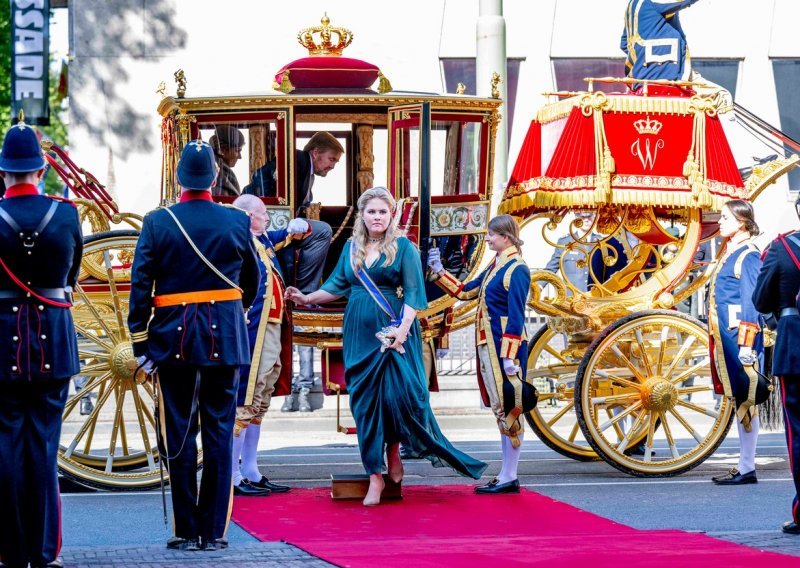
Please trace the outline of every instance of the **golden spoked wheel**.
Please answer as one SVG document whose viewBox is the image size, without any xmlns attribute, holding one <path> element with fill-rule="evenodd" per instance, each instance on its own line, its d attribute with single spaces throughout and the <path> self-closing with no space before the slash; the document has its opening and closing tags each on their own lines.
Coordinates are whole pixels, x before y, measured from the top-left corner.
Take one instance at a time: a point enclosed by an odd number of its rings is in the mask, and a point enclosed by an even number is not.
<svg viewBox="0 0 800 568">
<path fill-rule="evenodd" d="M 58 463 L 63 474 L 82 484 L 103 489 L 139 489 L 155 487 L 160 482 L 154 412 L 154 385 L 141 373 L 134 377 L 136 363 L 127 329 L 127 321 L 131 266 L 138 237 L 138 231 L 125 230 L 99 233 L 85 238 L 81 273 L 85 274 L 75 291 L 72 311 L 78 337 L 81 372 L 73 378 L 63 417 Z M 91 402 L 91 411 L 86 406 L 86 400 Z"/>
<path fill-rule="evenodd" d="M 582 461 L 590 461 L 600 459 L 586 440 L 578 424 L 574 407 L 574 395 L 575 377 L 580 361 L 571 356 L 567 351 L 567 339 L 565 335 L 555 332 L 545 325 L 531 339 L 529 344 L 527 378 L 535 380 L 539 393 L 538 406 L 526 415 L 527 422 L 536 434 L 547 446 L 565 456 Z"/>
<path fill-rule="evenodd" d="M 577 374 L 575 405 L 579 424 L 590 444 L 604 460 L 618 469 L 631 475 L 660 477 L 676 475 L 691 470 L 712 454 L 724 439 L 731 424 L 732 406 L 726 398 L 715 397 L 711 378 L 707 331 L 697 320 L 674 311 L 648 310 L 621 319 L 604 330 L 588 348 Z M 626 455 L 624 451 L 643 439 L 645 447 L 644 455 Z"/>
</svg>

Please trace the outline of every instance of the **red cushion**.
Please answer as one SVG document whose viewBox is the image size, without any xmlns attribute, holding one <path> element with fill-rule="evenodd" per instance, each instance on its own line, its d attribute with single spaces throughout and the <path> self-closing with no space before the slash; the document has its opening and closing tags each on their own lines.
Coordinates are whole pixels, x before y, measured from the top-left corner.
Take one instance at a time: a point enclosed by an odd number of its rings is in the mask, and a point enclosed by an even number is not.
<svg viewBox="0 0 800 568">
<path fill-rule="evenodd" d="M 284 66 L 275 76 L 275 85 L 280 85 L 285 73 L 289 71 L 289 80 L 294 88 L 368 88 L 377 80 L 379 71 L 378 67 L 370 63 L 356 59 L 344 57 L 306 57 L 292 62 Z"/>
</svg>

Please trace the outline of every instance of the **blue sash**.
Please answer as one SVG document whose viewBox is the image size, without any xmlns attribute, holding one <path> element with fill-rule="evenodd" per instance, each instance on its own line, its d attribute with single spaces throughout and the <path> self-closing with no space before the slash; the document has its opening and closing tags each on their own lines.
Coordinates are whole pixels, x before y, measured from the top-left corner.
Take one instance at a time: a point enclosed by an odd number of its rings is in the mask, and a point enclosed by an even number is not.
<svg viewBox="0 0 800 568">
<path fill-rule="evenodd" d="M 391 305 L 375 283 L 363 268 L 356 268 L 353 253 L 353 244 L 351 241 L 350 256 L 350 263 L 354 273 L 364 287 L 381 310 L 389 316 L 390 320 L 390 325 L 395 326 L 399 326 L 402 320 L 404 309 L 404 305 L 399 316 L 396 316 Z"/>
</svg>

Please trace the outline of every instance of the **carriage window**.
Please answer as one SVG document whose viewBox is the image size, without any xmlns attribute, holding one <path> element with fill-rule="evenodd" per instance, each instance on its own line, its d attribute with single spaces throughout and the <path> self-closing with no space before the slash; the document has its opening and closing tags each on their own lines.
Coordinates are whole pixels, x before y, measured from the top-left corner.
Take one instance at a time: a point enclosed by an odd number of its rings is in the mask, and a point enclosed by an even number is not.
<svg viewBox="0 0 800 568">
<path fill-rule="evenodd" d="M 295 143 L 295 149 L 301 152 L 315 132 L 324 131 L 333 134 L 345 149 L 346 154 L 342 156 L 337 165 L 323 176 L 317 175 L 314 179 L 312 189 L 314 202 L 320 202 L 324 206 L 342 206 L 348 204 L 348 152 L 351 148 L 349 141 L 350 124 L 328 124 L 305 123 L 297 125 L 297 137 Z"/>
<path fill-rule="evenodd" d="M 276 168 L 277 142 L 277 130 L 275 121 L 260 121 L 248 123 L 230 123 L 200 124 L 199 129 L 199 136 L 211 145 L 214 150 L 221 171 L 213 191 L 214 195 L 233 196 L 242 192 L 249 192 L 264 197 L 273 197 L 284 198 L 285 191 L 277 183 L 277 171 L 283 170 L 282 166 Z"/>
<path fill-rule="evenodd" d="M 478 193 L 480 157 L 480 137 L 482 123 L 478 122 L 433 120 L 431 126 L 431 154 L 430 158 L 431 170 L 431 196 L 454 196 Z M 419 130 L 409 128 L 409 140 L 407 156 L 417 156 L 419 149 Z M 418 196 L 418 165 L 411 162 L 409 174 L 409 195 Z"/>
</svg>

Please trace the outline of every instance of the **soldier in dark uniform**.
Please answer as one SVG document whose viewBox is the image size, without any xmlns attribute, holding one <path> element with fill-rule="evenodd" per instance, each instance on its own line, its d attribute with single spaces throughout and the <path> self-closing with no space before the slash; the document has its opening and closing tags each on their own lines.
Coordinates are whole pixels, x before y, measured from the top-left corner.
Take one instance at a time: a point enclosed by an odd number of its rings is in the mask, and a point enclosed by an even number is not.
<svg viewBox="0 0 800 568">
<path fill-rule="evenodd" d="M 198 140 L 185 146 L 176 172 L 182 191 L 180 203 L 150 212 L 145 216 L 132 267 L 129 323 L 135 356 L 149 359 L 158 369 L 161 404 L 159 410 L 164 436 L 160 449 L 170 470 L 175 536 L 166 543 L 169 548 L 188 550 L 224 548 L 232 488 L 232 440 L 240 365 L 249 364 L 250 358 L 244 308 L 252 303 L 258 287 L 259 272 L 247 214 L 238 209 L 213 203 L 210 191 L 218 172 L 210 145 Z M 197 483 L 197 427 L 201 432 L 204 465 L 199 493 Z"/>
<path fill-rule="evenodd" d="M 36 187 L 43 174 L 45 164 L 35 131 L 21 122 L 7 133 L 0 155 L 0 171 L 8 189 L 0 204 L 0 346 L 0 357 L 0 562 L 10 567 L 62 566 L 58 556 L 61 544 L 60 501 L 56 465 L 62 418 L 70 377 L 79 371 L 78 347 L 71 312 L 71 287 L 76 284 L 82 253 L 82 238 L 77 210 L 71 202 L 40 195 Z"/>
<path fill-rule="evenodd" d="M 780 378 L 782 403 L 784 408 L 785 428 L 791 469 L 796 490 L 792 505 L 792 520 L 782 526 L 783 533 L 800 534 L 800 504 L 797 499 L 800 492 L 800 351 L 790 346 L 800 338 L 800 319 L 797 302 L 800 285 L 800 232 L 795 231 L 780 236 L 772 242 L 764 254 L 762 266 L 753 295 L 753 303 L 762 314 L 774 316 L 777 320 L 777 334 L 773 357 L 772 374 Z M 800 196 L 795 204 L 800 219 Z"/>
</svg>

